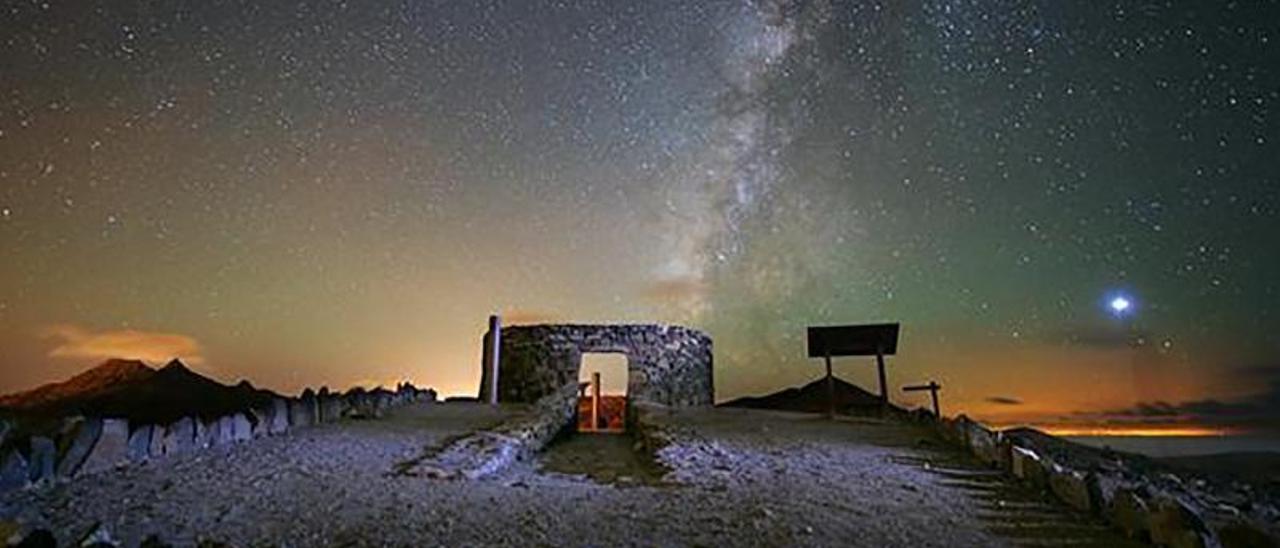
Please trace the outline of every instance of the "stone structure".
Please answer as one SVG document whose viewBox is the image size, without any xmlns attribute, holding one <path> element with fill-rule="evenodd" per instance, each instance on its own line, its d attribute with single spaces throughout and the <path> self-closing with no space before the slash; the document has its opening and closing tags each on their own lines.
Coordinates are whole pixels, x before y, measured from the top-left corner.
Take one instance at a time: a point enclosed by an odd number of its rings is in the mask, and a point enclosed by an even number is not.
<svg viewBox="0 0 1280 548">
<path fill-rule="evenodd" d="M 506 327 L 501 330 L 499 360 L 498 393 L 500 402 L 533 403 L 570 385 L 577 387 L 583 353 L 620 353 L 628 358 L 628 398 L 632 401 L 679 407 L 713 404 L 712 341 L 706 334 L 685 327 L 646 324 L 642 325 L 542 325 Z M 488 399 L 489 373 L 487 369 L 482 373 L 480 401 Z"/>
</svg>

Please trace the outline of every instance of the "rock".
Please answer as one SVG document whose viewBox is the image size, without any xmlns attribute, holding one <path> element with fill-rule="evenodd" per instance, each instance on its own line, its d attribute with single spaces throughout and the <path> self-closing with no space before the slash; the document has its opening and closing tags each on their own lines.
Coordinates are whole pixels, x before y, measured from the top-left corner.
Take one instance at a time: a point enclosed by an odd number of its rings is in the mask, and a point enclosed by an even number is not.
<svg viewBox="0 0 1280 548">
<path fill-rule="evenodd" d="M 290 401 L 288 417 L 290 428 L 303 428 L 311 426 L 316 423 L 316 403 L 314 398 L 305 398 Z"/>
<path fill-rule="evenodd" d="M 1191 507 L 1179 499 L 1165 495 L 1155 500 L 1150 511 L 1149 526 L 1151 539 L 1154 543 L 1172 548 L 1203 548 L 1209 545 L 1209 532 L 1202 519 Z"/>
<path fill-rule="evenodd" d="M 197 449 L 207 449 L 217 446 L 220 428 L 219 420 L 215 418 L 209 421 L 205 421 L 198 418 L 194 421 L 195 427 L 195 444 Z"/>
<path fill-rule="evenodd" d="M 161 458 L 164 454 L 164 441 L 167 431 L 162 425 L 152 425 L 152 432 L 150 442 L 148 446 L 148 458 L 152 459 Z"/>
<path fill-rule="evenodd" d="M 275 435 L 282 434 L 288 431 L 289 425 L 289 419 L 288 402 L 281 398 L 276 398 L 272 400 L 271 406 L 268 410 L 268 433 Z"/>
<path fill-rule="evenodd" d="M 154 431 L 154 425 L 143 425 L 138 427 L 130 434 L 128 442 L 128 459 L 133 462 L 141 462 L 149 459 L 151 455 L 150 449 Z"/>
<path fill-rule="evenodd" d="M 235 420 L 234 415 L 228 415 L 219 418 L 216 422 L 218 431 L 214 437 L 215 446 L 224 446 L 233 444 L 235 440 Z"/>
<path fill-rule="evenodd" d="M 119 464 L 129 462 L 129 429 L 128 420 L 111 418 L 102 420 L 102 428 L 97 440 L 80 468 L 79 473 L 92 473 L 112 468 Z"/>
<path fill-rule="evenodd" d="M 30 441 L 29 477 L 32 482 L 38 482 L 53 479 L 55 475 L 57 454 L 57 448 L 55 443 L 52 439 L 41 436 L 33 436 Z"/>
<path fill-rule="evenodd" d="M 8 545 L 18 548 L 57 548 L 57 542 L 52 532 L 44 529 L 35 529 L 28 532 L 19 539 L 15 540 L 11 538 Z"/>
<path fill-rule="evenodd" d="M 1149 523 L 1150 519 L 1149 510 L 1146 502 L 1131 489 L 1125 488 L 1120 488 L 1115 491 L 1107 511 L 1107 519 L 1131 539 L 1146 540 L 1149 536 Z"/>
<path fill-rule="evenodd" d="M 319 398 L 320 414 L 321 422 L 328 423 L 337 422 L 343 415 L 344 410 L 343 401 L 340 397 L 324 395 Z"/>
<path fill-rule="evenodd" d="M 1071 507 L 1086 513 L 1092 513 L 1096 507 L 1092 493 L 1097 490 L 1090 485 L 1090 477 L 1080 472 L 1055 465 L 1049 475 L 1049 486 L 1051 491 L 1061 500 Z"/>
<path fill-rule="evenodd" d="M 965 431 L 965 438 L 972 453 L 985 463 L 999 467 L 1002 460 L 999 456 L 999 442 L 997 434 L 979 424 L 963 417 L 961 422 Z"/>
<path fill-rule="evenodd" d="M 113 548 L 119 546 L 119 543 L 114 540 L 108 530 L 100 523 L 95 525 L 77 541 L 77 546 L 84 548 Z"/>
<path fill-rule="evenodd" d="M 251 421 L 251 437 L 256 438 L 266 437 L 270 434 L 269 427 L 269 411 L 265 409 L 251 408 L 249 417 Z"/>
<path fill-rule="evenodd" d="M 231 431 L 231 440 L 238 442 L 247 441 L 253 438 L 252 425 L 248 418 L 242 413 L 238 413 L 230 417 L 232 430 Z"/>
<path fill-rule="evenodd" d="M 8 438 L 8 434 L 12 431 L 13 427 L 12 423 L 8 420 L 4 419 L 0 419 L 0 445 L 1 447 Z"/>
<path fill-rule="evenodd" d="M 171 424 L 166 428 L 163 443 L 163 451 L 165 455 L 178 455 L 192 452 L 197 449 L 196 426 L 199 421 L 191 417 L 185 417 Z"/>
<path fill-rule="evenodd" d="M 0 462 L 0 492 L 20 489 L 28 484 L 30 473 L 28 461 L 18 450 L 10 450 Z"/>
<path fill-rule="evenodd" d="M 102 420 L 90 417 L 76 417 L 65 420 L 63 428 L 63 440 L 60 444 L 60 452 L 56 471 L 58 476 L 69 477 L 78 472 L 97 443 L 102 431 Z"/>
<path fill-rule="evenodd" d="M 1029 449 L 1013 445 L 1011 449 L 1011 470 L 1014 476 L 1037 487 L 1044 487 L 1047 483 L 1047 472 L 1045 464 L 1035 452 Z"/>
</svg>

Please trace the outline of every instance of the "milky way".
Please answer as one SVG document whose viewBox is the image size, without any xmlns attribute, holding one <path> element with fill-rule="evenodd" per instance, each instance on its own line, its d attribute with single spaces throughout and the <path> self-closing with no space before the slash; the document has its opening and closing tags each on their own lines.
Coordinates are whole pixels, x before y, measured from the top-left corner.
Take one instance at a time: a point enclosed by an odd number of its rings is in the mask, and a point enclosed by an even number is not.
<svg viewBox="0 0 1280 548">
<path fill-rule="evenodd" d="M 707 329 L 716 339 L 718 397 L 778 389 L 816 376 L 802 349 L 806 324 L 902 320 L 903 351 L 892 363 L 895 383 L 940 380 L 949 405 L 998 420 L 1068 421 L 1082 411 L 1124 420 L 1144 402 L 1230 401 L 1256 414 L 1280 409 L 1280 347 L 1275 336 L 1280 262 L 1269 235 L 1279 233 L 1275 103 L 1280 100 L 1275 3 L 817 2 L 752 2 L 510 2 L 91 4 L 4 2 L 0 14 L 0 357 L 5 391 L 63 376 L 110 352 L 152 356 L 179 351 L 221 378 L 248 377 L 282 389 L 411 379 L 456 393 L 474 389 L 479 336 L 488 313 L 501 312 L 512 321 L 673 321 Z M 839 374 L 867 382 L 869 368 L 841 363 Z M 1106 305 L 1115 293 L 1133 299 L 1124 315 Z M 1220 420 L 1189 410 L 1176 420 Z"/>
</svg>

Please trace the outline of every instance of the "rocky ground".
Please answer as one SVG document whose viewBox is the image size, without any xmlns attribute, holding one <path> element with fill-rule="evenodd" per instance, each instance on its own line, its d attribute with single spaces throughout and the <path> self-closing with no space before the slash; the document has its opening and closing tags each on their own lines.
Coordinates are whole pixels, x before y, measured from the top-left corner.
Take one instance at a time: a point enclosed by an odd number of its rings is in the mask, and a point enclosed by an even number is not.
<svg viewBox="0 0 1280 548">
<path fill-rule="evenodd" d="M 478 404 L 454 403 L 403 407 L 386 419 L 325 425 L 239 445 L 7 494 L 0 498 L 0 518 L 55 530 L 65 544 L 99 522 L 127 546 L 153 534 L 180 546 L 208 540 L 239 546 L 262 545 L 854 545 L 877 546 L 1124 545 L 1104 526 L 1006 482 L 913 425 L 867 419 L 824 420 L 812 415 L 738 409 L 707 409 L 656 417 L 671 432 L 672 443 L 659 451 L 657 463 L 633 453 L 627 436 L 581 435 L 556 444 L 539 458 L 480 481 L 448 480 L 402 474 L 403 465 L 454 437 L 494 424 L 515 409 L 494 410 Z"/>
</svg>

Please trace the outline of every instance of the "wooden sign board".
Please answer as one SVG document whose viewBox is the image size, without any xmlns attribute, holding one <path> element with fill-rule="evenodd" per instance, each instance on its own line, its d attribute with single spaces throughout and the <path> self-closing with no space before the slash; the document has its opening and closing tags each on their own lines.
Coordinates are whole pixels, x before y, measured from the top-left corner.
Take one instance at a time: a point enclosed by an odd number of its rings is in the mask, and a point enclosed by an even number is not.
<svg viewBox="0 0 1280 548">
<path fill-rule="evenodd" d="M 899 330 L 899 323 L 832 326 L 808 326 L 808 355 L 812 358 L 832 356 L 860 356 L 895 355 Z"/>
</svg>

